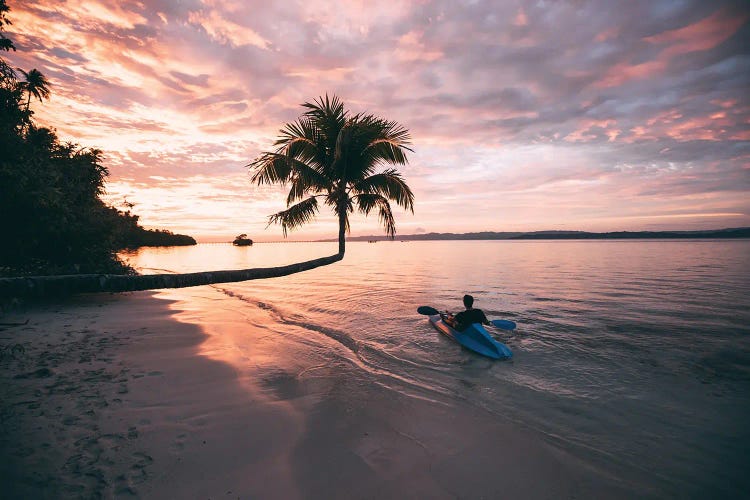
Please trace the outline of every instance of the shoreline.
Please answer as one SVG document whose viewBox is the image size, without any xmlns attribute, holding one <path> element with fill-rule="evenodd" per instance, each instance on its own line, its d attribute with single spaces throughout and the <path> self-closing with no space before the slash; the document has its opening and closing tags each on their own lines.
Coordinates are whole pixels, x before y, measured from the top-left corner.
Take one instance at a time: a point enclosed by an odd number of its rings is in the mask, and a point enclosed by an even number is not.
<svg viewBox="0 0 750 500">
<path fill-rule="evenodd" d="M 643 490 L 626 478 L 615 478 L 521 428 L 470 405 L 436 403 L 395 392 L 366 379 L 334 351 L 313 354 L 283 336 L 251 337 L 253 324 L 264 320 L 237 314 L 225 295 L 210 286 L 187 290 L 78 297 L 60 304 L 47 304 L 6 315 L 2 322 L 30 322 L 0 330 L 0 428 L 0 481 L 9 497 L 97 496 L 271 498 L 496 497 L 553 498 L 593 497 L 624 498 L 657 494 Z M 252 350 L 235 350 L 231 343 L 248 341 L 252 337 Z M 8 349 L 19 343 L 24 349 Z"/>
</svg>

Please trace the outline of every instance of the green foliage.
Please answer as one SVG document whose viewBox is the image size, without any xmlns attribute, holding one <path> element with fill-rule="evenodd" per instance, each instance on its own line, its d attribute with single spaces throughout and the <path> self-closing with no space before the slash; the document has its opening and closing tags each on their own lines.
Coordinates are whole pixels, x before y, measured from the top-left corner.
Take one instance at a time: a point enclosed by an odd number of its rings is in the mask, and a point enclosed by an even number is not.
<svg viewBox="0 0 750 500">
<path fill-rule="evenodd" d="M 101 199 L 108 170 L 102 163 L 102 152 L 97 149 L 82 148 L 72 143 L 61 143 L 52 130 L 34 125 L 28 106 L 31 97 L 46 98 L 49 94 L 49 83 L 38 70 L 21 71 L 26 81 L 19 81 L 7 63 L 0 58 L 0 176 L 0 236 L 0 276 L 21 275 L 96 273 L 133 273 L 131 269 L 120 261 L 115 253 L 122 248 L 156 244 L 196 244 L 192 238 L 163 231 L 150 231 L 138 226 L 138 217 L 106 205 Z M 8 9 L 4 0 L 0 0 L 0 29 L 9 23 L 5 15 Z"/>
<path fill-rule="evenodd" d="M 381 224 L 390 238 L 396 234 L 395 221 L 389 201 L 394 201 L 400 206 L 413 212 L 414 195 L 399 172 L 393 168 L 376 171 L 385 164 L 402 165 L 407 164 L 406 151 L 411 151 L 409 131 L 400 124 L 368 114 L 350 115 L 336 95 L 330 98 L 326 95 L 313 102 L 302 104 L 308 110 L 296 121 L 285 125 L 275 143 L 276 151 L 264 153 L 249 165 L 253 171 L 252 181 L 258 184 L 291 184 L 287 200 L 287 209 L 269 216 L 269 223 L 281 223 L 284 234 L 311 221 L 318 211 L 318 197 L 334 210 L 340 221 L 340 248 L 343 252 L 344 231 L 349 229 L 348 215 L 356 209 L 367 216 L 373 210 L 377 210 Z"/>
</svg>

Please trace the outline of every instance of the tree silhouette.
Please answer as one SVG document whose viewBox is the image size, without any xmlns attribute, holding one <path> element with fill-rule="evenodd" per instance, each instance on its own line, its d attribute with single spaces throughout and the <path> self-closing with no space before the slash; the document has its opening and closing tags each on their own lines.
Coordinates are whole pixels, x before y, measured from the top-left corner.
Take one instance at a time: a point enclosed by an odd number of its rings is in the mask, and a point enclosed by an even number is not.
<svg viewBox="0 0 750 500">
<path fill-rule="evenodd" d="M 2 32 L 5 26 L 12 25 L 11 21 L 7 18 L 6 13 L 10 10 L 6 3 L 6 0 L 0 0 L 0 50 L 8 51 L 12 49 L 12 50 L 16 50 L 14 45 L 12 41 L 4 36 Z"/>
<path fill-rule="evenodd" d="M 35 68 L 27 72 L 19 68 L 17 69 L 23 74 L 24 80 L 22 83 L 24 89 L 28 94 L 26 106 L 26 112 L 28 112 L 32 96 L 37 97 L 41 103 L 44 99 L 48 99 L 50 95 L 49 83 L 45 76 Z"/>
<path fill-rule="evenodd" d="M 291 185 L 287 200 L 287 209 L 269 216 L 269 223 L 281 223 L 285 237 L 288 230 L 297 228 L 312 220 L 318 211 L 319 199 L 332 208 L 339 220 L 339 255 L 345 253 L 345 235 L 349 230 L 349 216 L 355 209 L 366 215 L 377 208 L 380 221 L 389 237 L 394 237 L 396 230 L 395 221 L 389 200 L 413 212 L 414 195 L 399 172 L 391 167 L 378 172 L 378 168 L 385 164 L 403 165 L 407 163 L 406 151 L 411 151 L 409 131 L 395 121 L 388 121 L 370 114 L 349 115 L 338 96 L 326 96 L 302 105 L 308 110 L 296 121 L 285 125 L 276 142 L 277 150 L 264 153 L 249 166 L 253 169 L 252 181 L 260 185 L 276 183 Z"/>
<path fill-rule="evenodd" d="M 338 97 L 326 97 L 304 105 L 307 110 L 297 121 L 285 125 L 276 144 L 276 151 L 263 153 L 249 165 L 252 170 L 252 181 L 259 184 L 282 183 L 292 185 L 286 201 L 288 208 L 269 217 L 269 223 L 280 223 L 285 233 L 311 220 L 317 212 L 319 198 L 333 209 L 339 220 L 339 252 L 333 255 L 279 267 L 213 271 L 179 274 L 128 275 L 114 274 L 82 274 L 67 276 L 41 276 L 0 278 L 0 297 L 40 297 L 52 295 L 91 292 L 111 292 L 184 287 L 285 276 L 334 263 L 344 258 L 345 234 L 349 227 L 349 215 L 356 209 L 366 215 L 376 209 L 387 234 L 394 236 L 396 228 L 389 200 L 413 211 L 414 195 L 399 172 L 392 168 L 378 169 L 387 164 L 406 165 L 405 151 L 410 151 L 408 131 L 399 124 L 367 114 L 348 115 Z M 137 220 L 136 216 L 129 216 L 133 225 Z M 98 151 L 90 153 L 98 159 Z"/>
</svg>

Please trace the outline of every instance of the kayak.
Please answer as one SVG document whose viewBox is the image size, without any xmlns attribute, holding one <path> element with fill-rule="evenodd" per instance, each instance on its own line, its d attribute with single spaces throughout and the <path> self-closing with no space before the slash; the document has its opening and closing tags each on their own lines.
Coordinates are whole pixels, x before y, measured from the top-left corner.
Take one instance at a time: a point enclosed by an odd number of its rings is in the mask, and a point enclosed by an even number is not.
<svg viewBox="0 0 750 500">
<path fill-rule="evenodd" d="M 512 351 L 505 345 L 492 338 L 481 323 L 475 323 L 462 332 L 457 331 L 445 322 L 440 315 L 431 315 L 429 319 L 433 326 L 440 332 L 453 339 L 466 348 L 479 354 L 495 359 L 507 359 L 512 357 Z"/>
</svg>

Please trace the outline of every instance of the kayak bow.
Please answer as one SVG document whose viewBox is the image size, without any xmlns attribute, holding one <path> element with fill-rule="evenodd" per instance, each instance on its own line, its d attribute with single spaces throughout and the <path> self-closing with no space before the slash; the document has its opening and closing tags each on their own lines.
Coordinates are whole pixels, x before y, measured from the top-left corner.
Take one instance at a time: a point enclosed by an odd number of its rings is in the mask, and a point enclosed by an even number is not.
<svg viewBox="0 0 750 500">
<path fill-rule="evenodd" d="M 432 324 L 437 330 L 456 341 L 464 347 L 477 353 L 493 359 L 507 359 L 512 357 L 512 351 L 505 345 L 492 338 L 490 335 L 480 323 L 473 324 L 460 333 L 445 322 L 440 315 L 432 315 L 428 318 Z"/>
</svg>

